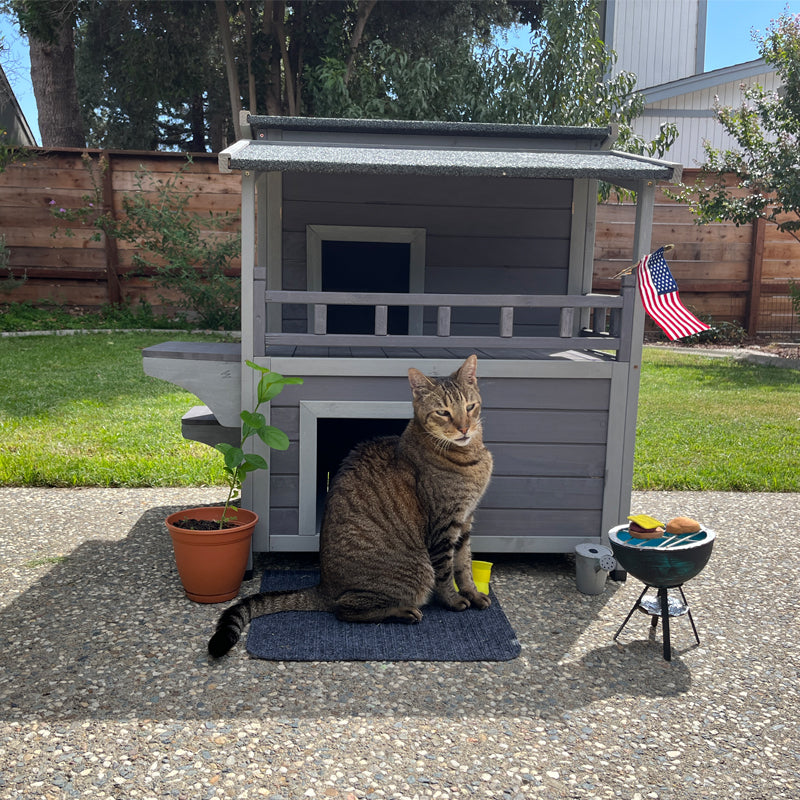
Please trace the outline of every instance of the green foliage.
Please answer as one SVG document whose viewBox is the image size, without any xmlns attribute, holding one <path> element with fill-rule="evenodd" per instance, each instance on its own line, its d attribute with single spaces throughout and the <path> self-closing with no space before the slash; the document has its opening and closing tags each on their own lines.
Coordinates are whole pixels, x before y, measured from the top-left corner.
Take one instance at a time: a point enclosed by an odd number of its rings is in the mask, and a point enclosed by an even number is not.
<svg viewBox="0 0 800 800">
<path fill-rule="evenodd" d="M 683 186 L 680 192 L 673 195 L 678 201 L 690 204 L 699 224 L 729 219 L 738 226 L 763 218 L 800 241 L 800 162 L 798 155 L 800 144 L 800 15 L 784 15 L 772 23 L 765 36 L 757 39 L 761 56 L 776 69 L 784 86 L 780 92 L 767 92 L 760 85 L 744 90 L 742 106 L 735 108 L 716 107 L 716 116 L 723 127 L 736 141 L 739 149 L 720 151 L 706 144 L 706 161 L 703 166 L 704 173 L 693 187 Z"/>
<path fill-rule="evenodd" d="M 326 57 L 313 72 L 310 87 L 314 107 L 321 116 L 335 116 L 555 125 L 602 126 L 617 125 L 620 133 L 614 147 L 633 153 L 662 156 L 678 136 L 673 124 L 663 124 L 657 139 L 649 143 L 634 133 L 631 122 L 644 111 L 644 98 L 634 90 L 637 76 L 624 71 L 609 79 L 616 55 L 608 52 L 599 34 L 599 19 L 596 0 L 552 0 L 544 5 L 541 27 L 532 40 L 530 50 L 504 49 L 465 36 L 417 57 L 379 39 L 370 42 L 367 54 L 350 79 L 344 58 Z"/>
<path fill-rule="evenodd" d="M 747 339 L 747 331 L 736 321 L 715 321 L 708 315 L 700 315 L 701 319 L 710 327 L 706 330 L 701 331 L 683 339 L 681 343 L 690 345 L 703 344 L 740 345 Z"/>
<path fill-rule="evenodd" d="M 259 454 L 245 452 L 244 447 L 248 439 L 256 435 L 269 449 L 286 450 L 289 446 L 288 436 L 278 428 L 267 424 L 264 415 L 259 412 L 259 408 L 265 403 L 269 402 L 280 394 L 285 386 L 302 384 L 304 379 L 297 377 L 286 377 L 247 360 L 247 365 L 261 373 L 257 389 L 257 404 L 254 411 L 243 410 L 240 414 L 242 421 L 240 446 L 234 446 L 225 442 L 216 444 L 215 448 L 224 455 L 224 469 L 228 479 L 229 490 L 220 524 L 222 529 L 230 503 L 236 491 L 240 489 L 243 478 L 252 471 L 269 469 L 266 460 Z"/>
<path fill-rule="evenodd" d="M 167 148 L 199 152 L 209 149 L 212 120 L 228 115 L 224 81 L 220 79 L 219 49 L 213 3 L 197 2 L 119 2 L 115 0 L 96 0 L 81 6 L 81 19 L 76 31 L 76 75 L 81 109 L 89 145 L 106 148 L 152 150 Z"/>
<path fill-rule="evenodd" d="M 11 143 L 8 133 L 5 129 L 0 128 L 0 174 L 4 172 L 9 165 L 23 161 L 31 157 L 30 152 L 25 148 Z"/>
<path fill-rule="evenodd" d="M 10 303 L 0 306 L 0 331 L 94 330 L 119 329 L 174 329 L 183 330 L 188 327 L 185 320 L 172 318 L 155 314 L 151 305 L 143 300 L 135 306 L 128 304 L 108 304 L 93 310 L 82 310 L 72 307 L 66 307 L 50 301 L 33 302 L 27 301 Z M 7 281 L 3 281 L 3 288 L 7 290 Z"/>
<path fill-rule="evenodd" d="M 96 229 L 94 236 L 98 241 L 102 234 L 136 245 L 134 264 L 148 273 L 152 271 L 156 285 L 180 292 L 178 307 L 195 314 L 201 328 L 234 330 L 239 328 L 240 279 L 232 274 L 231 263 L 240 253 L 240 236 L 223 230 L 235 219 L 229 213 L 204 216 L 187 209 L 193 194 L 180 189 L 181 176 L 191 168 L 191 157 L 181 169 L 166 180 L 156 179 L 149 170 L 140 169 L 135 178 L 136 192 L 122 196 L 122 214 L 119 218 L 103 207 L 102 177 L 108 163 L 102 157 L 98 167 L 88 154 L 84 154 L 83 161 L 91 176 L 93 191 L 83 197 L 83 205 L 74 209 L 52 209 L 56 218 Z M 71 228 L 63 232 L 71 236 Z"/>
</svg>

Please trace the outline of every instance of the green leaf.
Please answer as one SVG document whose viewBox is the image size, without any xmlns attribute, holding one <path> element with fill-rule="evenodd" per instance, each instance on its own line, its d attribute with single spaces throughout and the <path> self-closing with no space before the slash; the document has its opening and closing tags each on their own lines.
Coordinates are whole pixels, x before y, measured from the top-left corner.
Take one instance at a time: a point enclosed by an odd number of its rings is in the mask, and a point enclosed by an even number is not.
<svg viewBox="0 0 800 800">
<path fill-rule="evenodd" d="M 225 465 L 231 469 L 235 469 L 241 465 L 244 459 L 244 453 L 240 447 L 231 447 L 230 448 L 225 455 Z"/>
<path fill-rule="evenodd" d="M 260 439 L 268 446 L 273 449 L 280 450 L 287 450 L 290 444 L 288 436 L 281 430 L 273 426 L 266 426 L 257 432 Z"/>
<path fill-rule="evenodd" d="M 244 458 L 245 464 L 249 471 L 259 469 L 268 469 L 268 463 L 261 455 L 253 453 L 247 453 Z"/>
<path fill-rule="evenodd" d="M 271 401 L 273 399 L 283 390 L 283 383 L 273 383 L 265 382 L 263 377 L 258 386 L 258 400 L 259 404 Z"/>
<path fill-rule="evenodd" d="M 262 428 L 266 425 L 266 419 L 263 414 L 244 410 L 240 414 L 240 416 L 243 421 L 252 431 L 256 431 Z"/>
</svg>

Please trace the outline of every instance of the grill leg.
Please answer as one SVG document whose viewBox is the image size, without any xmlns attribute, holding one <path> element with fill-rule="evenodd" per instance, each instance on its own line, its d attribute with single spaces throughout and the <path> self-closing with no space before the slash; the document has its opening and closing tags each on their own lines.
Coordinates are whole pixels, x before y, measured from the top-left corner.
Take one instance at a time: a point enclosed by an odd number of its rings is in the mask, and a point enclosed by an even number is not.
<svg viewBox="0 0 800 800">
<path fill-rule="evenodd" d="M 647 591 L 650 587 L 645 584 L 645 587 L 634 604 L 624 621 L 615 634 L 612 640 L 616 641 L 619 635 L 622 631 L 626 625 L 637 608 L 641 600 L 644 596 Z"/>
<path fill-rule="evenodd" d="M 687 615 L 691 624 L 692 628 L 697 644 L 700 645 L 700 641 L 698 633 L 691 613 L 691 609 L 683 591 L 682 586 L 678 587 L 684 604 L 687 608 Z"/>
<path fill-rule="evenodd" d="M 659 588 L 658 592 L 661 602 L 661 612 L 663 629 L 662 633 L 663 643 L 663 656 L 666 661 L 671 661 L 670 628 L 668 598 L 668 590 L 665 588 Z M 657 620 L 655 616 L 652 619 Z"/>
</svg>

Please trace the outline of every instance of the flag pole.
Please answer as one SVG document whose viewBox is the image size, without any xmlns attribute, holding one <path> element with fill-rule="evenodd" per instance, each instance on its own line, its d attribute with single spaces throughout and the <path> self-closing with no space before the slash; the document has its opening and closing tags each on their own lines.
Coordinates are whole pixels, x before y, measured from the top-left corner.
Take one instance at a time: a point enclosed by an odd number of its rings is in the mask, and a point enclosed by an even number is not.
<svg viewBox="0 0 800 800">
<path fill-rule="evenodd" d="M 616 274 L 611 277 L 611 280 L 623 277 L 623 276 L 631 274 L 633 270 L 637 268 L 641 262 L 641 261 L 623 269 Z M 665 253 L 670 251 L 675 248 L 675 244 L 667 244 L 662 247 Z"/>
</svg>

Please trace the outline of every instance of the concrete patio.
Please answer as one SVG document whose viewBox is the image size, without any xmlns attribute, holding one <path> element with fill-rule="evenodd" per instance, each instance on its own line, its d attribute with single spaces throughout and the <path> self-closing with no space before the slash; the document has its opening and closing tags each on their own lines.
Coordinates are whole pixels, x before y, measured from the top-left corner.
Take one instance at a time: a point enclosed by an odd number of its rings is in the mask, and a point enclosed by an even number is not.
<svg viewBox="0 0 800 800">
<path fill-rule="evenodd" d="M 611 639 L 642 588 L 636 579 L 608 584 L 602 596 L 578 594 L 572 556 L 496 556 L 492 585 L 523 646 L 520 658 L 504 663 L 275 663 L 249 659 L 242 645 L 220 663 L 209 663 L 204 647 L 221 607 L 196 605 L 183 597 L 162 518 L 173 509 L 221 500 L 222 489 L 74 490 L 2 489 L 0 503 L 6 521 L 0 533 L 0 799 L 9 800 L 52 798 L 426 798 L 733 798 L 773 800 L 800 796 L 800 738 L 797 723 L 800 647 L 798 630 L 800 495 L 711 493 L 634 493 L 634 510 L 665 518 L 681 514 L 696 517 L 718 534 L 707 568 L 685 587 L 702 642 L 697 648 L 685 617 L 672 624 L 673 662 L 662 660 L 660 629 L 652 640 L 648 618 L 635 614 L 616 644 Z M 268 557 L 276 566 L 314 563 L 315 557 Z M 255 590 L 257 578 L 242 588 Z"/>
</svg>

